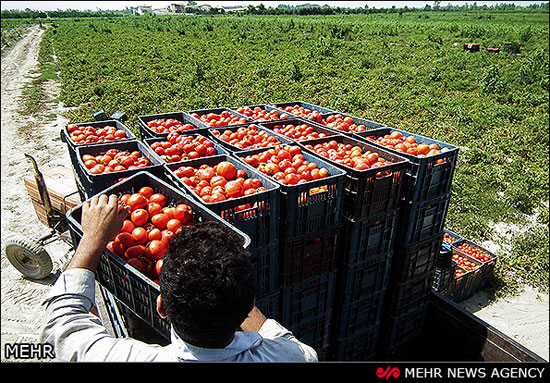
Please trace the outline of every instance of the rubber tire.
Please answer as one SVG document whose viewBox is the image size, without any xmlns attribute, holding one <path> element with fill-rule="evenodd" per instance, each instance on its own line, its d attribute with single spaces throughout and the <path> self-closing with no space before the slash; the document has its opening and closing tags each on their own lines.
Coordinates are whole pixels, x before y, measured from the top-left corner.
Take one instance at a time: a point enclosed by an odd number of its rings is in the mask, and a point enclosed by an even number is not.
<svg viewBox="0 0 550 383">
<path fill-rule="evenodd" d="M 5 246 L 5 253 L 7 258 L 14 267 L 25 276 L 31 279 L 40 280 L 46 278 L 51 272 L 53 268 L 52 260 L 49 255 L 40 244 L 24 239 L 16 239 L 8 240 Z"/>
</svg>

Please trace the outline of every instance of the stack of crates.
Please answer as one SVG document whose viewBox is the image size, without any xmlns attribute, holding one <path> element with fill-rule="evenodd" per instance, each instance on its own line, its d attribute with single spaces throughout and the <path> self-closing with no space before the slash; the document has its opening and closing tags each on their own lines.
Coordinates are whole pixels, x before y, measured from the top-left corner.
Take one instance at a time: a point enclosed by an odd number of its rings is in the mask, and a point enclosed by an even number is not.
<svg viewBox="0 0 550 383">
<path fill-rule="evenodd" d="M 389 275 L 390 266 L 397 226 L 399 202 L 407 168 L 409 164 L 405 158 L 348 136 L 339 134 L 335 136 L 301 142 L 305 149 L 312 151 L 316 145 L 334 141 L 342 145 L 359 146 L 364 153 L 368 151 L 374 152 L 391 163 L 382 167 L 363 170 L 357 170 L 330 160 L 328 161 L 346 171 L 346 178 L 344 196 L 344 210 L 337 267 L 336 301 L 332 320 L 333 324 L 330 346 L 330 357 L 336 360 L 358 361 L 371 359 L 375 356 L 377 339 L 380 326 L 381 316 Z"/>
<path fill-rule="evenodd" d="M 446 215 L 451 195 L 450 190 L 459 149 L 448 144 L 407 132 L 388 127 L 354 134 L 355 136 L 380 147 L 385 147 L 375 139 L 397 132 L 404 137 L 413 136 L 417 143 L 435 144 L 442 151 L 438 154 L 422 157 L 404 153 L 400 153 L 411 162 L 411 167 L 407 173 L 406 185 L 400 205 L 398 226 L 383 314 L 380 342 L 380 354 L 390 357 L 402 346 L 416 337 L 423 329 L 426 316 L 436 263 L 440 253 Z"/>
<path fill-rule="evenodd" d="M 279 250 L 279 280 L 281 304 L 280 323 L 290 330 L 298 339 L 316 350 L 320 360 L 325 360 L 328 352 L 329 339 L 333 308 L 336 278 L 336 264 L 343 207 L 344 171 L 312 154 L 302 150 L 305 160 L 316 163 L 318 168 L 327 168 L 328 177 L 295 185 L 280 185 Z M 246 156 L 261 153 L 267 149 L 262 148 L 233 153 L 237 158 L 243 160 Z M 260 122 L 258 126 L 265 128 L 273 134 L 277 134 L 270 128 L 272 124 L 283 122 L 278 120 L 270 122 Z M 280 135 L 281 141 L 287 141 L 289 145 L 296 145 L 296 142 L 287 137 Z M 313 193 L 314 188 L 325 188 L 323 190 Z M 315 106 L 307 104 L 309 110 L 314 110 Z M 262 106 L 271 110 L 277 106 Z M 286 113 L 279 108 L 279 116 Z M 292 116 L 288 116 L 294 121 L 300 120 Z M 292 104 L 307 105 L 297 102 Z"/>
</svg>

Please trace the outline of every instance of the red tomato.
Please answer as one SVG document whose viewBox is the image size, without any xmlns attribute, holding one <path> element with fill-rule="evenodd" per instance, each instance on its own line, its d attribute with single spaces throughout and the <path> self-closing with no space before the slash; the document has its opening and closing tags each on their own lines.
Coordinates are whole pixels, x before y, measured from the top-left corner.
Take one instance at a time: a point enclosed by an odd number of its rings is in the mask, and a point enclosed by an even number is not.
<svg viewBox="0 0 550 383">
<path fill-rule="evenodd" d="M 146 208 L 147 204 L 147 200 L 140 194 L 138 193 L 134 193 L 128 198 L 126 204 L 131 207 L 131 211 L 133 211 L 140 208 Z"/>
<path fill-rule="evenodd" d="M 167 214 L 162 213 L 158 214 L 157 214 L 152 217 L 151 216 L 151 221 L 155 226 L 161 230 L 165 229 L 167 224 L 170 219 Z"/>
<path fill-rule="evenodd" d="M 236 181 L 229 181 L 225 186 L 225 191 L 227 198 L 237 198 L 242 196 L 244 192 L 244 189 L 240 182 Z"/>
<path fill-rule="evenodd" d="M 142 227 L 137 227 L 132 231 L 132 235 L 135 240 L 135 242 L 139 244 L 143 244 L 147 242 L 148 238 L 147 230 Z"/>
<path fill-rule="evenodd" d="M 118 242 L 122 244 L 124 249 L 126 249 L 134 245 L 135 244 L 135 240 L 131 234 L 126 232 L 120 232 L 115 238 L 115 242 Z"/>
<path fill-rule="evenodd" d="M 131 214 L 131 219 L 133 223 L 137 226 L 141 226 L 145 224 L 148 220 L 149 219 L 149 215 L 145 209 L 141 208 L 134 210 Z"/>
<path fill-rule="evenodd" d="M 227 161 L 221 161 L 216 167 L 216 171 L 217 175 L 224 177 L 227 180 L 231 180 L 236 176 L 237 172 L 237 170 L 235 166 L 231 163 Z"/>
<path fill-rule="evenodd" d="M 161 207 L 165 207 L 167 204 L 167 197 L 160 193 L 155 193 L 151 195 L 149 199 L 149 202 L 153 202 L 158 203 Z"/>
</svg>

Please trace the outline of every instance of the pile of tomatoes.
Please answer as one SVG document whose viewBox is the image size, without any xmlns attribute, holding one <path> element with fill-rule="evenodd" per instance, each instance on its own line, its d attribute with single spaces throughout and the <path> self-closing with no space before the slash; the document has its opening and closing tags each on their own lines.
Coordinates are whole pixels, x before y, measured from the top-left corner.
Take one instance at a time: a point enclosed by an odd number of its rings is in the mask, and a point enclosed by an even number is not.
<svg viewBox="0 0 550 383">
<path fill-rule="evenodd" d="M 117 141 L 129 138 L 128 137 L 125 131 L 112 126 L 107 126 L 97 129 L 91 126 L 78 126 L 74 124 L 69 124 L 66 128 L 72 142 L 77 145 L 81 145 Z"/>
<path fill-rule="evenodd" d="M 318 168 L 317 164 L 306 160 L 299 146 L 279 145 L 260 153 L 246 156 L 242 159 L 248 164 L 284 185 L 293 185 L 302 184 L 311 181 L 326 178 L 330 175 L 328 171 L 325 167 Z M 318 191 L 314 190 L 312 193 Z"/>
<path fill-rule="evenodd" d="M 260 107 L 256 107 L 252 108 L 248 106 L 244 107 L 239 107 L 236 111 L 241 114 L 253 119 L 254 120 L 260 122 L 264 122 L 290 118 L 289 115 L 285 113 L 279 114 L 280 113 L 276 110 L 267 111 L 267 110 Z"/>
<path fill-rule="evenodd" d="M 271 128 L 276 132 L 297 141 L 308 140 L 322 138 L 328 136 L 324 133 L 316 131 L 314 127 L 310 125 L 306 124 L 296 124 L 298 125 L 290 124 L 283 124 L 279 125 L 276 125 Z"/>
<path fill-rule="evenodd" d="M 144 186 L 136 193 L 124 194 L 119 197 L 119 205 L 131 207 L 121 230 L 107 245 L 107 249 L 114 253 L 157 283 L 163 264 L 163 259 L 169 246 L 169 240 L 185 226 L 190 226 L 195 224 L 192 207 L 183 203 L 173 206 L 169 205 L 167 197 L 148 186 Z"/>
<path fill-rule="evenodd" d="M 355 146 L 338 142 L 335 140 L 332 140 L 314 145 L 308 144 L 304 146 L 317 154 L 328 159 L 356 170 L 366 170 L 385 166 L 392 163 L 380 157 L 378 153 L 363 149 L 359 146 Z M 387 172 L 391 173 L 391 171 L 384 171 L 378 176 L 385 176 Z"/>
<path fill-rule="evenodd" d="M 340 114 L 335 114 L 327 116 L 324 120 L 323 118 L 320 123 L 329 128 L 334 129 L 345 132 L 359 132 L 366 131 L 367 127 L 362 124 L 356 124 L 351 117 L 348 116 L 344 117 Z"/>
<path fill-rule="evenodd" d="M 240 149 L 248 149 L 269 147 L 280 143 L 276 138 L 265 131 L 259 131 L 256 125 L 248 125 L 250 126 L 240 127 L 236 131 L 226 130 L 220 133 L 220 130 L 212 130 L 211 133 L 220 140 L 225 142 Z"/>
<path fill-rule="evenodd" d="M 448 151 L 449 149 L 445 147 L 441 148 L 436 144 L 429 144 L 422 142 L 418 143 L 415 137 L 411 135 L 405 136 L 400 132 L 394 131 L 389 134 L 378 137 L 371 136 L 365 137 L 371 141 L 376 142 L 390 149 L 392 149 L 398 152 L 413 155 L 422 158 L 442 153 Z M 444 159 L 440 159 L 436 163 L 444 162 Z"/>
<path fill-rule="evenodd" d="M 450 235 L 449 233 L 445 232 L 443 238 L 443 242 L 446 243 L 451 244 L 457 240 L 457 239 Z"/>
<path fill-rule="evenodd" d="M 466 243 L 462 243 L 456 247 L 463 252 L 472 257 L 482 262 L 487 262 L 494 258 L 480 249 L 472 246 Z"/>
<path fill-rule="evenodd" d="M 205 137 L 200 135 L 194 136 L 183 135 L 177 132 L 172 132 L 167 136 L 166 140 L 157 141 L 150 144 L 150 146 L 161 158 L 164 162 L 169 163 L 176 162 L 210 156 L 218 154 L 214 146 L 214 143 L 210 141 Z"/>
<path fill-rule="evenodd" d="M 185 124 L 178 120 L 171 118 L 166 119 L 158 119 L 150 121 L 147 124 L 148 128 L 155 132 L 159 134 L 166 134 L 172 132 L 181 132 L 193 130 L 198 129 L 193 125 L 185 122 Z"/>
<path fill-rule="evenodd" d="M 468 272 L 473 271 L 480 267 L 480 265 L 472 261 L 466 257 L 460 255 L 456 253 L 453 253 L 452 258 L 456 263 L 457 261 L 457 265 Z"/>
<path fill-rule="evenodd" d="M 292 114 L 299 117 L 305 118 L 312 121 L 319 122 L 319 124 L 322 120 L 321 114 L 317 111 L 306 108 L 299 105 L 295 105 L 291 106 L 287 106 L 283 108 L 279 107 L 281 109 L 282 109 L 288 113 Z"/>
<path fill-rule="evenodd" d="M 85 166 L 91 174 L 97 175 L 98 174 L 116 172 L 144 168 L 150 165 L 150 161 L 137 150 L 132 152 L 126 151 L 122 151 L 116 148 L 112 148 L 103 153 L 94 156 L 90 154 L 85 154 L 82 156 L 82 160 Z"/>
<path fill-rule="evenodd" d="M 213 166 L 203 164 L 199 168 L 195 168 L 188 166 L 182 166 L 175 170 L 174 174 L 178 177 L 196 194 L 206 203 L 214 203 L 250 195 L 267 190 L 262 184 L 261 180 L 257 178 L 249 178 L 244 170 L 235 168 L 235 165 L 228 161 L 222 161 Z"/>
<path fill-rule="evenodd" d="M 191 113 L 191 117 L 192 116 L 207 125 L 212 127 L 216 127 L 236 125 L 244 124 L 247 122 L 245 118 L 239 117 L 234 114 L 227 111 L 222 111 L 220 114 L 208 113 L 200 115 L 196 113 Z"/>
</svg>

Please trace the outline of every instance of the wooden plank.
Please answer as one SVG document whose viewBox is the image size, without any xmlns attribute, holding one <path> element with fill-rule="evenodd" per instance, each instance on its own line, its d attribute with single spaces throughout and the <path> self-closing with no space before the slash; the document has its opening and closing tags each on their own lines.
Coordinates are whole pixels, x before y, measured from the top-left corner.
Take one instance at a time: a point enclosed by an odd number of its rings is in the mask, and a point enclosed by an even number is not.
<svg viewBox="0 0 550 383">
<path fill-rule="evenodd" d="M 46 185 L 52 208 L 57 211 L 63 214 L 80 203 L 80 198 L 77 192 L 76 185 L 72 179 L 72 185 L 69 178 L 69 180 L 57 177 L 55 178 L 48 174 L 44 174 L 44 181 Z M 44 205 L 34 178 L 25 178 L 24 181 L 27 191 L 32 200 L 38 215 L 45 214 Z M 42 209 L 37 208 L 36 204 L 42 205 Z"/>
</svg>

